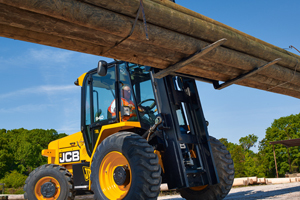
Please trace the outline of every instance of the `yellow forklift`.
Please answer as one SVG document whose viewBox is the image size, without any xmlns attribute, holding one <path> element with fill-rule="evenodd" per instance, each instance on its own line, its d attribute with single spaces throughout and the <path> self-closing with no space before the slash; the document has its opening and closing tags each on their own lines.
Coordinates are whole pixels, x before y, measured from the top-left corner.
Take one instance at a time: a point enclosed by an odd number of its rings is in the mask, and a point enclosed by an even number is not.
<svg viewBox="0 0 300 200">
<path fill-rule="evenodd" d="M 95 199 L 115 200 L 119 199 L 136 200 L 157 199 L 160 192 L 160 183 L 167 183 L 169 189 L 176 189 L 184 199 L 191 200 L 201 199 L 216 200 L 223 199 L 230 191 L 234 178 L 234 169 L 233 162 L 229 153 L 221 142 L 214 138 L 209 136 L 207 129 L 208 123 L 204 117 L 195 81 L 192 77 L 176 74 L 164 76 L 163 78 L 155 78 L 160 70 L 146 66 L 120 61 L 115 61 L 108 64 L 104 61 L 99 61 L 98 67 L 80 76 L 74 84 L 82 87 L 81 98 L 81 131 L 50 143 L 47 149 L 42 151 L 42 155 L 48 157 L 48 164 L 39 167 L 32 172 L 27 179 L 24 187 L 25 199 L 34 200 L 69 200 L 74 199 L 76 193 L 81 191 L 92 191 Z"/>
</svg>

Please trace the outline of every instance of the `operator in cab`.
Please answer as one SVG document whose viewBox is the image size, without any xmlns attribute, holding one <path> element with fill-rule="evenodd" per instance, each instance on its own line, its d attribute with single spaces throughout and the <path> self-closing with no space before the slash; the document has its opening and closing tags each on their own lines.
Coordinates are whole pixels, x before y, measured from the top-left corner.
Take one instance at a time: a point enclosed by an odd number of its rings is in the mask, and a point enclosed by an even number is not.
<svg viewBox="0 0 300 200">
<path fill-rule="evenodd" d="M 128 85 L 124 85 L 122 88 L 121 93 L 121 106 L 124 111 L 124 113 L 128 113 L 127 114 L 123 116 L 123 121 L 136 121 L 137 119 L 136 108 L 133 101 L 131 99 L 131 89 Z M 116 103 L 114 99 L 113 101 L 109 107 L 108 110 L 112 117 L 116 117 Z M 140 107 L 138 107 L 139 111 L 143 113 L 144 111 L 144 109 Z"/>
</svg>

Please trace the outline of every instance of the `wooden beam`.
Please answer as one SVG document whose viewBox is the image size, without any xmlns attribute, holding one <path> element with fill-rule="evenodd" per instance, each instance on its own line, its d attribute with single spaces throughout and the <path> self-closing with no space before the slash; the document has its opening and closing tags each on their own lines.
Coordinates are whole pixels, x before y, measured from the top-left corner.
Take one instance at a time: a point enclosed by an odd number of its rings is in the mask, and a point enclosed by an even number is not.
<svg viewBox="0 0 300 200">
<path fill-rule="evenodd" d="M 0 23 L 17 27 L 41 33 L 46 32 L 49 36 L 49 34 L 57 36 L 61 38 L 66 38 L 71 40 L 84 42 L 87 44 L 103 46 L 102 51 L 97 53 L 97 55 L 103 55 L 107 48 L 123 38 L 111 35 L 89 28 L 74 24 L 68 22 L 43 15 L 15 8 L 10 6 L 2 5 L 0 8 Z M 139 57 L 138 62 L 140 64 L 144 63 L 143 59 L 147 60 L 147 56 L 153 58 L 153 64 L 150 66 L 162 68 L 167 65 L 162 60 L 169 62 L 173 62 L 173 60 L 182 58 L 185 54 L 173 51 L 147 44 L 140 45 L 140 43 L 129 39 L 123 43 L 125 44 L 121 44 L 116 48 L 122 51 L 136 52 L 133 57 Z M 240 69 L 235 68 L 231 66 L 227 66 L 211 61 L 197 60 L 189 66 L 192 72 L 184 72 L 187 73 L 191 73 L 196 72 L 192 75 L 197 76 L 195 67 L 204 69 L 209 71 L 202 71 L 202 74 L 215 72 L 216 73 L 221 73 L 233 76 L 243 73 Z M 260 82 L 260 80 L 266 81 L 270 81 L 271 86 L 282 84 L 275 80 L 261 76 L 254 77 Z M 64 43 L 60 43 L 58 39 L 58 43 L 54 42 L 49 45 L 63 48 L 70 49 L 70 46 L 64 47 Z M 129 56 L 133 54 L 128 54 L 128 57 L 124 58 L 123 55 L 115 58 L 126 60 L 132 60 Z M 286 84 L 283 86 L 287 89 L 296 89 L 290 84 Z M 47 40 L 48 36 L 47 37 L 39 37 L 39 42 L 43 43 L 42 38 Z M 272 77 L 277 73 L 271 71 L 268 75 Z M 224 76 L 219 78 L 219 80 L 227 80 Z M 103 56 L 112 57 L 109 53 Z M 291 73 L 293 72 L 286 72 L 283 74 Z M 91 54 L 95 54 L 95 52 L 90 52 Z M 286 80 L 284 76 L 282 80 Z M 283 77 L 281 76 L 275 78 L 279 78 Z M 238 60 L 235 61 L 239 64 Z M 85 53 L 89 53 L 86 50 Z M 214 77 L 218 79 L 218 76 Z"/>
<path fill-rule="evenodd" d="M 150 40 L 146 41 L 144 34 L 144 28 L 141 22 L 138 23 L 133 35 L 127 40 L 111 52 L 104 54 L 105 50 L 115 43 L 114 41 L 127 36 L 131 29 L 133 21 L 133 18 L 76 0 L 56 0 L 52 1 L 30 0 L 0 0 L 0 6 L 8 5 L 33 14 L 40 14 L 45 17 L 52 18 L 52 21 L 43 21 L 36 18 L 29 24 L 25 23 L 20 16 L 16 18 L 12 18 L 13 11 L 9 17 L 5 16 L 3 11 L 2 16 L 6 21 L 0 19 L 0 23 L 6 23 L 7 27 L 13 27 L 18 26 L 20 30 L 25 30 L 20 33 L 15 33 L 11 32 L 5 36 L 16 39 L 23 33 L 22 39 L 28 41 L 88 53 L 130 61 L 163 69 L 181 59 L 208 45 L 208 43 L 199 39 L 148 23 L 149 36 Z M 207 77 L 217 80 L 224 81 L 229 80 L 236 75 L 252 69 L 256 66 L 262 65 L 266 63 L 264 60 L 245 54 L 229 48 L 220 47 L 208 53 L 204 59 L 200 58 L 191 63 L 186 67 L 179 69 L 178 72 L 183 73 Z M 269 88 L 280 85 L 270 91 L 285 94 L 291 94 L 291 96 L 297 96 L 300 88 L 300 73 L 296 71 L 293 59 L 286 60 L 293 70 L 281 66 L 282 62 L 244 80 L 238 84 L 262 89 Z M 24 20 L 28 20 L 27 15 L 23 15 Z M 64 27 L 63 23 L 71 25 Z M 30 33 L 29 37 L 24 33 Z M 45 36 L 49 36 L 50 40 Z M 253 84 L 256 80 L 257 84 Z M 290 83 L 282 84 L 286 82 Z"/>
<path fill-rule="evenodd" d="M 290 158 L 289 148 L 290 147 L 286 146 L 288 155 L 288 158 L 290 170 L 289 172 L 292 173 L 291 163 Z"/>
<path fill-rule="evenodd" d="M 26 9 L 30 9 L 30 11 L 36 12 L 58 18 L 72 23 L 91 28 L 100 31 L 113 31 L 107 35 L 118 35 L 118 37 L 125 37 L 131 28 L 133 19 L 126 18 L 125 16 L 121 16 L 106 10 L 101 9 L 75 1 L 63 1 L 57 0 L 55 2 L 42 1 L 36 4 L 34 0 L 30 0 L 18 1 L 14 0 L 10 1 L 0 0 L 0 1 Z M 170 51 L 175 51 L 190 55 L 198 49 L 208 45 L 208 43 L 188 37 L 182 37 L 182 35 L 157 27 L 149 25 L 151 32 L 150 41 L 139 40 L 144 37 L 143 26 L 140 22 L 136 28 L 135 33 L 133 34 L 131 39 L 144 44 L 144 42 L 149 42 L 149 44 L 158 46 L 160 48 L 164 48 Z M 244 55 L 235 51 L 223 48 L 219 48 L 218 50 L 206 57 L 213 62 L 218 62 L 238 67 L 245 67 L 249 70 L 263 62 L 263 61 L 252 58 L 248 55 Z M 294 79 L 289 78 L 281 81 L 300 82 L 299 73 L 296 74 Z M 292 77 L 292 71 L 288 74 L 288 73 L 276 75 L 280 78 Z M 115 25 L 119 29 L 113 29 L 111 25 Z M 77 13 L 73 10 L 81 11 L 83 12 Z M 273 75 L 277 73 L 269 73 Z M 58 4 L 59 9 L 56 9 Z M 160 68 L 166 67 L 165 65 Z M 121 30 L 123 31 L 116 31 Z"/>
<path fill-rule="evenodd" d="M 298 55 L 294 54 L 263 41 L 216 21 L 185 8 L 177 4 L 170 3 L 169 1 L 155 0 L 144 1 L 144 5 L 147 21 L 152 24 L 158 26 L 186 35 L 206 41 L 213 42 L 218 40 L 221 38 L 227 38 L 229 42 L 225 46 L 231 49 L 236 49 L 236 51 L 242 52 L 264 60 L 272 60 L 279 57 L 283 59 L 281 63 L 286 67 L 293 69 L 298 60 L 300 59 Z M 116 0 L 84 0 L 84 1 L 99 7 L 103 8 L 132 17 L 135 17 L 139 4 L 139 0 L 122 1 Z"/>
<path fill-rule="evenodd" d="M 276 172 L 277 178 L 279 177 L 278 174 L 277 164 L 276 160 L 276 156 L 274 146 L 273 144 L 273 151 L 275 163 Z"/>
</svg>

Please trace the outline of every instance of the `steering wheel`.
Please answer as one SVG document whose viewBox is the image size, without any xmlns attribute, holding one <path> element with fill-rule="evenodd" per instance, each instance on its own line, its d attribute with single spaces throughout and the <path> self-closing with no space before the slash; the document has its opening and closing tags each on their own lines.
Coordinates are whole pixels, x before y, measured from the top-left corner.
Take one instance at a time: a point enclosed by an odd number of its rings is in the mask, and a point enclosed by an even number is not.
<svg viewBox="0 0 300 200">
<path fill-rule="evenodd" d="M 145 100 L 144 100 L 137 105 L 140 106 L 144 109 L 144 114 L 147 114 L 149 116 L 148 123 L 153 124 L 154 124 L 155 118 L 156 118 L 154 113 L 156 112 L 151 110 L 156 106 L 156 102 L 155 99 L 147 99 Z M 149 106 L 143 106 L 141 105 L 147 102 L 150 102 L 148 101 L 153 101 L 153 103 Z"/>
<path fill-rule="evenodd" d="M 146 106 L 149 107 L 147 108 L 151 110 L 152 109 L 156 106 L 156 102 L 155 99 L 148 99 L 144 100 L 137 105 L 140 106 L 145 107 L 143 106 L 142 105 L 142 104 L 148 102 L 149 101 L 153 101 L 153 102 L 150 106 Z"/>
</svg>

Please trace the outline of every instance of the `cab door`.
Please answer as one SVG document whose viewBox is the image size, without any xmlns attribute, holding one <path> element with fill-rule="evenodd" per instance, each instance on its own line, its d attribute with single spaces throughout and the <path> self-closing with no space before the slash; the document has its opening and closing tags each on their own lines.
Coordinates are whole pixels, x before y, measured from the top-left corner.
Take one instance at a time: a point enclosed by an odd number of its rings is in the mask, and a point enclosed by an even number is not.
<svg viewBox="0 0 300 200">
<path fill-rule="evenodd" d="M 82 122 L 84 124 L 82 128 L 84 132 L 85 139 L 88 152 L 91 156 L 92 151 L 100 133 L 101 127 L 108 124 L 117 123 L 117 115 L 112 113 L 111 110 L 117 109 L 117 101 L 115 89 L 116 81 L 115 64 L 108 69 L 107 75 L 102 77 L 97 74 L 96 71 L 94 73 L 90 73 L 86 79 L 83 87 L 84 91 L 84 95 L 83 114 L 84 118 Z"/>
</svg>

